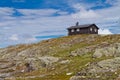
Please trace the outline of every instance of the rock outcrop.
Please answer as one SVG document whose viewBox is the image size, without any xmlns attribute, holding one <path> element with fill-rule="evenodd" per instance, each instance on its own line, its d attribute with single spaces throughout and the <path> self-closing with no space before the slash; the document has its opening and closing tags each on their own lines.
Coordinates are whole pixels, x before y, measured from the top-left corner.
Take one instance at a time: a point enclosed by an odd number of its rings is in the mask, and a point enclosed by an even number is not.
<svg viewBox="0 0 120 80">
<path fill-rule="evenodd" d="M 97 49 L 96 49 L 94 54 L 93 55 L 94 58 L 100 58 L 104 56 L 107 56 L 105 57 L 109 56 L 120 57 L 120 43 L 114 43 L 116 44 L 112 44 L 109 46 Z"/>
<path fill-rule="evenodd" d="M 99 35 L 76 35 L 74 36 L 70 36 L 54 39 L 45 40 L 38 43 L 30 44 L 23 44 L 14 46 L 10 46 L 6 48 L 1 48 L 0 51 L 0 80 L 24 80 L 22 79 L 29 80 L 78 80 L 85 80 L 83 79 L 92 80 L 112 80 L 119 79 L 120 71 L 120 35 L 107 35 L 103 36 Z"/>
</svg>

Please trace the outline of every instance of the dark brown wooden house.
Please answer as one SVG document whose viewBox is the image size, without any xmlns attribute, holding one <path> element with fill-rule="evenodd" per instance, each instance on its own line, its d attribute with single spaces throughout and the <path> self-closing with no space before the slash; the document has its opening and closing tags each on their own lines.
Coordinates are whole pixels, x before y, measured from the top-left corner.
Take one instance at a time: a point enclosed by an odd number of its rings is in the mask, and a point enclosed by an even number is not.
<svg viewBox="0 0 120 80">
<path fill-rule="evenodd" d="M 98 29 L 99 29 L 95 24 L 91 24 L 79 25 L 78 21 L 75 26 L 70 26 L 72 27 L 67 28 L 68 32 L 68 35 L 72 35 L 83 34 L 98 34 Z"/>
</svg>

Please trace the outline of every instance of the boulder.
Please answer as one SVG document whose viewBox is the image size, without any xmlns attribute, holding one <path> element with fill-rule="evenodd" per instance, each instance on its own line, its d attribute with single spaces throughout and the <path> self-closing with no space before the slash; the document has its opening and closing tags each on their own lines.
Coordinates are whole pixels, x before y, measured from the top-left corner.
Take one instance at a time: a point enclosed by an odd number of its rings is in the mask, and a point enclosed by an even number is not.
<svg viewBox="0 0 120 80">
<path fill-rule="evenodd" d="M 12 76 L 11 75 L 11 73 L 0 73 L 0 78 L 4 78 Z"/>
<path fill-rule="evenodd" d="M 101 61 L 96 63 L 97 64 L 91 64 L 91 65 L 87 67 L 87 72 L 90 73 L 96 74 L 97 73 L 101 73 L 110 72 L 114 72 L 119 69 L 120 69 L 120 57 L 116 57 L 116 58 L 104 60 Z"/>
<path fill-rule="evenodd" d="M 107 69 L 111 71 L 116 71 L 114 70 L 120 69 L 120 57 L 115 57 L 117 58 L 109 59 L 98 62 L 98 65 L 104 69 Z"/>
<path fill-rule="evenodd" d="M 100 58 L 104 55 L 102 54 L 100 49 L 96 49 L 95 53 L 93 54 L 93 58 Z"/>
<path fill-rule="evenodd" d="M 120 43 L 114 43 L 116 44 L 111 44 L 110 46 L 97 49 L 95 51 L 93 55 L 94 58 L 101 58 L 103 56 L 107 56 L 105 57 L 109 56 L 120 57 Z"/>
<path fill-rule="evenodd" d="M 42 56 L 44 57 L 39 57 L 39 59 L 42 63 L 42 65 L 43 67 L 52 66 L 52 63 L 54 63 L 58 61 L 59 59 L 60 58 L 49 56 Z"/>
</svg>

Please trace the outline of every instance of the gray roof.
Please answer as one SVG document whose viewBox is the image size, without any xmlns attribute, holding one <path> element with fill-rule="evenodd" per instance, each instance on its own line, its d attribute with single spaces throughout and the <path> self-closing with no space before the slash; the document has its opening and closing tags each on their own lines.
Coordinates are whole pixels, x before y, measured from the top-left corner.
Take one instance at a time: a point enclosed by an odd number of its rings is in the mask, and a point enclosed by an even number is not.
<svg viewBox="0 0 120 80">
<path fill-rule="evenodd" d="M 84 25 L 72 26 L 66 29 L 71 29 L 80 28 L 84 28 L 89 27 L 93 25 L 94 25 L 99 29 L 95 24 L 84 24 Z"/>
</svg>

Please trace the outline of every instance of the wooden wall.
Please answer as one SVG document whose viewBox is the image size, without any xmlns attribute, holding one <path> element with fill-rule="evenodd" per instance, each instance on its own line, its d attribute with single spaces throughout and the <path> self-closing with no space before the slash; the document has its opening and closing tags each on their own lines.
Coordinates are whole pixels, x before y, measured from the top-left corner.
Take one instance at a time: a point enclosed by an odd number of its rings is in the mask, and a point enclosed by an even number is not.
<svg viewBox="0 0 120 80">
<path fill-rule="evenodd" d="M 71 32 L 72 29 L 68 29 L 68 35 L 72 35 L 83 34 L 98 34 L 98 29 L 94 26 L 89 26 L 91 27 L 81 28 L 74 28 L 74 32 Z M 80 29 L 80 31 L 77 31 L 77 29 Z M 92 31 L 91 29 L 92 27 Z M 96 28 L 96 32 L 95 30 Z"/>
</svg>

